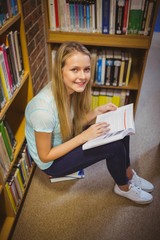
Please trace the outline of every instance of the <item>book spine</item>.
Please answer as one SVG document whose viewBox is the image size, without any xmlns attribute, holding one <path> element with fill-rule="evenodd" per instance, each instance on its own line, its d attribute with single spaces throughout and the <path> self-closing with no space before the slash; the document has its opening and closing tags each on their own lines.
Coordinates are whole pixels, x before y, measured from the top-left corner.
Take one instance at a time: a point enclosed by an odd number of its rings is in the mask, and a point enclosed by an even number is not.
<svg viewBox="0 0 160 240">
<path fill-rule="evenodd" d="M 0 73 L 2 81 L 2 85 L 4 90 L 5 96 L 7 100 L 10 100 L 12 96 L 11 90 L 10 88 L 8 76 L 6 67 L 5 62 L 4 56 L 2 51 L 0 51 Z"/>
<path fill-rule="evenodd" d="M 4 88 L 3 90 L 2 84 L 1 73 L 0 75 L 0 110 L 4 107 L 6 102 L 6 98 L 4 92 Z"/>
<path fill-rule="evenodd" d="M 119 80 L 119 86 L 122 86 L 123 84 L 123 78 L 124 74 L 125 62 L 124 52 L 122 52 L 121 63 L 120 69 Z"/>
<path fill-rule="evenodd" d="M 150 34 L 151 28 L 151 24 L 154 11 L 155 1 L 153 0 L 149 2 L 149 4 L 147 14 L 145 25 L 144 31 L 144 35 L 148 36 Z"/>
<path fill-rule="evenodd" d="M 123 22 L 123 26 L 122 30 L 123 34 L 127 34 L 128 24 L 129 15 L 130 3 L 131 0 L 126 0 L 125 2 L 124 13 Z"/>
<path fill-rule="evenodd" d="M 4 59 L 4 61 L 6 69 L 6 73 L 8 77 L 7 80 L 8 78 L 8 84 L 10 89 L 11 95 L 12 96 L 14 91 L 13 86 L 12 76 L 11 76 L 8 60 L 6 51 L 6 47 L 3 43 L 0 47 L 0 51 L 2 51 Z"/>
<path fill-rule="evenodd" d="M 98 107 L 99 106 L 103 105 L 107 103 L 107 98 L 106 94 L 107 90 L 105 89 L 101 89 L 99 93 L 98 103 Z"/>
<path fill-rule="evenodd" d="M 116 0 L 112 0 L 111 2 L 110 0 L 110 17 L 109 24 L 110 22 L 109 34 L 115 34 L 115 26 L 116 12 Z"/>
<path fill-rule="evenodd" d="M 56 30 L 59 30 L 59 18 L 58 5 L 58 0 L 54 0 L 55 12 L 55 22 Z"/>
<path fill-rule="evenodd" d="M 113 51 L 111 50 L 107 50 L 106 53 L 106 61 L 105 76 L 105 85 L 110 86 L 113 80 L 114 66 Z"/>
<path fill-rule="evenodd" d="M 109 26 L 110 10 L 110 1 L 108 0 L 102 0 L 102 33 L 105 34 L 109 34 Z"/>
<path fill-rule="evenodd" d="M 96 84 L 101 85 L 101 81 L 102 69 L 102 54 L 100 53 L 98 57 L 98 58 L 96 66 Z"/>
<path fill-rule="evenodd" d="M 1 132 L 0 135 L 0 158 L 5 169 L 5 171 L 7 174 L 10 168 L 11 164 L 11 163 L 7 152 L 3 138 Z"/>
<path fill-rule="evenodd" d="M 120 67 L 121 65 L 121 52 L 119 51 L 114 51 L 114 72 L 113 81 L 111 85 L 116 86 L 118 86 L 119 82 Z"/>
<path fill-rule="evenodd" d="M 132 61 L 132 57 L 130 52 L 129 51 L 129 56 L 128 65 L 126 77 L 126 81 L 125 85 L 127 86 L 129 82 L 130 78 L 131 71 Z"/>
<path fill-rule="evenodd" d="M 99 91 L 95 90 L 92 92 L 92 109 L 94 109 L 99 106 Z"/>
<path fill-rule="evenodd" d="M 5 128 L 4 123 L 2 120 L 0 123 L 0 131 L 2 135 L 4 142 L 8 155 L 10 159 L 11 162 L 13 159 L 13 153 L 12 148 L 8 135 L 6 127 Z"/>
<path fill-rule="evenodd" d="M 11 192 L 10 187 L 7 181 L 5 185 L 5 186 L 7 193 L 9 199 L 11 204 L 14 211 L 15 214 L 17 210 L 16 207 L 13 197 Z"/>
<path fill-rule="evenodd" d="M 89 1 L 86 1 L 86 31 L 89 32 L 90 32 L 90 6 Z"/>
</svg>

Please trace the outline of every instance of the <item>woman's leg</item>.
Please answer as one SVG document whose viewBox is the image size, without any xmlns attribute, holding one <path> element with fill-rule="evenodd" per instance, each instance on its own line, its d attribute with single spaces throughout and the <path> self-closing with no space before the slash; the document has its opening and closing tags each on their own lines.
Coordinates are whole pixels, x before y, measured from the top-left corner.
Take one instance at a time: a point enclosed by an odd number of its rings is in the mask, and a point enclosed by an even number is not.
<svg viewBox="0 0 160 240">
<path fill-rule="evenodd" d="M 103 145 L 98 147 L 83 151 L 81 146 L 78 147 L 64 156 L 54 161 L 54 162 L 49 169 L 44 170 L 44 172 L 51 176 L 58 177 L 64 176 L 85 168 L 99 161 L 106 159 L 107 163 L 107 166 L 110 173 L 113 178 L 118 185 L 123 185 L 127 184 L 128 180 L 126 176 L 126 159 L 128 153 L 126 149 L 127 146 L 128 148 L 129 141 L 120 140 L 109 144 Z M 128 159 L 127 159 L 128 162 L 130 160 Z"/>
</svg>

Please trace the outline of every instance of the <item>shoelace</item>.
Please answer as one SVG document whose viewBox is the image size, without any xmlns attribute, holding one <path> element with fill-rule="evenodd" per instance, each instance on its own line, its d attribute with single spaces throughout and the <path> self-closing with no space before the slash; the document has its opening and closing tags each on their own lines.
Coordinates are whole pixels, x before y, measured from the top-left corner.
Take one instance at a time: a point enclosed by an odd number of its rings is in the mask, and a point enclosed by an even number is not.
<svg viewBox="0 0 160 240">
<path fill-rule="evenodd" d="M 137 194 L 141 192 L 141 188 L 139 186 L 135 186 L 132 182 L 129 186 L 129 191 L 132 187 L 134 189 Z"/>
<path fill-rule="evenodd" d="M 134 179 L 130 181 L 132 182 L 132 181 L 139 185 L 141 185 L 141 180 L 139 176 L 137 175 L 135 171 L 132 173 L 134 173 L 133 178 Z"/>
</svg>

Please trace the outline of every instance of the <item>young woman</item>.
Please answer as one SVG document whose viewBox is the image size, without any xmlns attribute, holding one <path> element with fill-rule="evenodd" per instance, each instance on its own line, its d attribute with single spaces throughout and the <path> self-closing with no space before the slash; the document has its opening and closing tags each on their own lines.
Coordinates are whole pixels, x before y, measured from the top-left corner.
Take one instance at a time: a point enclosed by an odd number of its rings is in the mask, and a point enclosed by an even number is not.
<svg viewBox="0 0 160 240">
<path fill-rule="evenodd" d="M 153 198 L 150 193 L 153 189 L 153 185 L 144 179 L 137 176 L 136 172 L 130 167 L 129 146 L 129 137 L 126 137 L 122 140 L 84 151 L 82 149 L 82 144 L 89 140 L 99 136 L 109 131 L 109 126 L 106 122 L 100 123 L 93 123 L 97 115 L 103 113 L 116 110 L 117 107 L 111 103 L 98 107 L 90 111 L 91 85 L 91 57 L 89 52 L 82 44 L 75 42 L 66 42 L 60 46 L 56 54 L 53 73 L 53 80 L 46 85 L 28 104 L 25 112 L 26 118 L 26 137 L 30 154 L 40 169 L 49 175 L 56 177 L 64 176 L 85 168 L 99 161 L 106 159 L 106 165 L 111 175 L 115 182 L 114 192 L 122 196 L 141 204 L 150 203 Z"/>
</svg>

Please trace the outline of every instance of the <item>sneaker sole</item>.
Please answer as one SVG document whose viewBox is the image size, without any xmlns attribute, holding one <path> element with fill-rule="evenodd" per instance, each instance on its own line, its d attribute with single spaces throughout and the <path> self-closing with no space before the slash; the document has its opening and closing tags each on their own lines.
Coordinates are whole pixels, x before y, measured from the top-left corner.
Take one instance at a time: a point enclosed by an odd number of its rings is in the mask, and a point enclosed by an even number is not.
<svg viewBox="0 0 160 240">
<path fill-rule="evenodd" d="M 142 190 L 148 192 L 149 193 L 153 192 L 154 188 L 152 189 L 143 189 L 142 187 Z"/>
<path fill-rule="evenodd" d="M 150 200 L 146 201 L 138 201 L 134 200 L 122 195 L 115 191 L 114 190 L 115 195 L 116 193 L 117 195 L 125 198 L 138 204 L 142 204 L 143 205 L 151 203 L 153 200 L 153 196 Z"/>
</svg>

